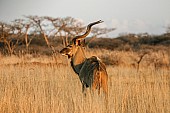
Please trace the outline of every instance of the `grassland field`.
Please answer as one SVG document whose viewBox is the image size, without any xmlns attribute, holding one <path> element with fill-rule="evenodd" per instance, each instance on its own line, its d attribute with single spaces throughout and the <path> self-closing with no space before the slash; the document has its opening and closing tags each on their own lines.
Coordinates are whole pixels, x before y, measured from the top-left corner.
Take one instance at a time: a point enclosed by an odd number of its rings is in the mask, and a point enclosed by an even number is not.
<svg viewBox="0 0 170 113">
<path fill-rule="evenodd" d="M 139 69 L 137 69 L 137 61 L 139 57 L 138 53 L 131 52 L 118 52 L 103 50 L 92 50 L 89 52 L 87 52 L 87 56 L 95 55 L 101 57 L 107 64 L 107 59 L 110 62 L 117 62 L 117 65 L 106 65 L 107 70 L 109 78 L 108 84 L 109 90 L 107 107 L 106 108 L 104 94 L 98 95 L 97 92 L 92 92 L 88 89 L 86 97 L 82 94 L 80 81 L 77 75 L 72 70 L 68 60 L 66 57 L 60 55 L 54 56 L 43 56 L 33 57 L 32 55 L 16 56 L 0 56 L 0 113 L 170 113 L 170 74 L 169 63 L 170 59 L 169 55 L 163 52 L 159 52 L 151 53 L 147 54 L 142 60 L 139 66 Z"/>
</svg>

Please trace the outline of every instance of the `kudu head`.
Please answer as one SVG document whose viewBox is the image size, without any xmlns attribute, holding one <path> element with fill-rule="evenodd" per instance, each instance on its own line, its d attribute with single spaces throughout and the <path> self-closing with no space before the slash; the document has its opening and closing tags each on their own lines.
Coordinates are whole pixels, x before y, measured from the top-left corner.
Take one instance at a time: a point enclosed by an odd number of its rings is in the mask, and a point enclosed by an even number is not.
<svg viewBox="0 0 170 113">
<path fill-rule="evenodd" d="M 67 57 L 69 58 L 73 57 L 76 53 L 78 49 L 78 48 L 83 46 L 83 42 L 85 41 L 86 36 L 90 33 L 92 26 L 103 22 L 103 21 L 100 20 L 89 24 L 87 27 L 86 32 L 82 35 L 76 36 L 76 37 L 72 39 L 71 43 L 66 47 L 61 50 L 60 53 L 63 55 L 69 56 Z"/>
</svg>

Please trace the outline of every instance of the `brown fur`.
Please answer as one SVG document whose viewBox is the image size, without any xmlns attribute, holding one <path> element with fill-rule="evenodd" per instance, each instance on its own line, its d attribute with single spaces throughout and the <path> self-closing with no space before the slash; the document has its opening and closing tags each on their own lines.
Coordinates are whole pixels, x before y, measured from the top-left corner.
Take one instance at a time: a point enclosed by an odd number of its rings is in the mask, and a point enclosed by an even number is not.
<svg viewBox="0 0 170 113">
<path fill-rule="evenodd" d="M 98 89 L 98 94 L 100 94 L 100 89 L 103 88 L 104 93 L 107 94 L 108 92 L 108 87 L 107 83 L 108 81 L 108 77 L 107 72 L 105 66 L 101 61 L 100 59 L 95 56 L 88 58 L 85 55 L 84 50 L 82 42 L 83 42 L 84 42 L 84 38 L 89 34 L 92 26 L 99 23 L 104 22 L 100 20 L 99 21 L 91 23 L 87 26 L 87 30 L 86 30 L 85 34 L 78 36 L 77 36 L 73 39 L 71 44 L 64 48 L 59 52 L 63 55 L 65 55 L 69 57 L 67 58 L 71 58 L 71 65 L 75 73 L 78 74 L 80 80 L 82 84 L 82 91 L 84 92 L 85 89 L 89 87 L 93 90 Z M 83 38 L 83 41 L 82 40 Z"/>
<path fill-rule="evenodd" d="M 85 60 L 82 66 L 81 65 L 80 73 L 78 73 L 78 75 L 83 86 L 83 90 L 84 92 L 84 88 L 88 88 L 88 87 L 92 88 L 92 90 L 98 89 L 96 90 L 98 90 L 98 94 L 100 94 L 100 89 L 103 88 L 104 93 L 108 94 L 108 89 L 107 85 L 108 77 L 106 69 L 104 64 L 99 60 L 98 59 L 98 58 L 94 56 L 92 57 L 91 57 Z"/>
</svg>

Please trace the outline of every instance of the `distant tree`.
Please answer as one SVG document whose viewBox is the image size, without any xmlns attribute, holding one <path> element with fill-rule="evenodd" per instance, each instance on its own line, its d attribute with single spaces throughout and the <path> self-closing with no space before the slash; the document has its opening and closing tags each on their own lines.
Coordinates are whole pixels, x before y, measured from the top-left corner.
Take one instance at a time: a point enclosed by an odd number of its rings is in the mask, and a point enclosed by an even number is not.
<svg viewBox="0 0 170 113">
<path fill-rule="evenodd" d="M 32 24 L 33 22 L 34 28 L 35 30 L 41 34 L 42 34 L 45 41 L 48 47 L 51 48 L 52 51 L 55 52 L 55 50 L 53 46 L 53 45 L 50 44 L 48 40 L 48 36 L 46 35 L 46 31 L 42 28 L 44 28 L 49 25 L 45 23 L 47 22 L 45 17 L 33 16 L 24 16 L 29 19 Z"/>
<path fill-rule="evenodd" d="M 92 34 L 96 36 L 101 35 L 102 35 L 106 34 L 115 30 L 117 28 L 93 28 L 92 30 Z"/>
<path fill-rule="evenodd" d="M 91 42 L 96 38 L 103 35 L 107 35 L 106 34 L 115 30 L 115 28 L 99 28 L 95 27 L 94 29 L 93 27 L 91 34 L 92 32 L 92 36 L 91 37 L 86 39 L 85 41 L 84 39 L 85 42 L 81 44 L 84 44 L 85 48 L 86 46 L 87 48 L 90 43 Z"/>
<path fill-rule="evenodd" d="M 48 37 L 52 36 L 53 37 L 59 37 L 62 39 L 63 45 L 63 46 L 67 46 L 68 44 L 75 36 L 80 35 L 84 33 L 86 29 L 85 25 L 80 21 L 77 19 L 70 17 L 60 18 L 55 18 L 46 16 L 42 17 L 36 16 L 23 16 L 26 18 L 22 19 L 16 19 L 9 24 L 1 22 L 0 25 L 0 42 L 3 43 L 4 46 L 8 53 L 13 54 L 15 49 L 19 43 L 19 41 L 22 41 L 22 45 L 24 42 L 26 49 L 27 53 L 28 52 L 30 44 L 31 44 L 33 38 L 39 36 L 37 37 L 42 36 L 47 46 L 51 48 L 53 52 L 55 52 L 54 48 L 52 44 L 50 44 L 49 39 Z M 112 28 L 109 28 L 111 29 L 105 28 L 100 28 L 94 27 L 92 30 L 91 34 L 91 38 L 88 38 L 85 42 L 84 44 L 86 45 L 94 39 L 99 36 L 104 35 L 116 29 Z"/>
<path fill-rule="evenodd" d="M 28 32 L 31 27 L 33 27 L 33 23 L 28 20 L 24 19 L 16 19 L 12 22 L 16 23 L 14 24 L 20 26 L 21 30 L 22 28 L 22 34 L 24 35 L 23 39 L 24 37 L 24 40 L 26 48 L 26 52 L 28 53 L 28 49 L 33 37 L 29 37 L 28 39 Z"/>
<path fill-rule="evenodd" d="M 170 34 L 170 24 L 169 24 L 166 29 L 166 33 Z"/>
<path fill-rule="evenodd" d="M 59 35 L 62 39 L 64 48 L 68 43 L 69 41 L 77 35 L 79 35 L 83 33 L 86 29 L 86 28 L 83 24 L 83 23 L 74 18 L 71 17 L 59 18 L 45 17 L 50 21 L 51 21 L 54 27 L 55 27 L 56 33 L 55 35 Z M 93 29 L 91 33 L 92 34 L 92 38 L 86 42 L 88 43 L 94 39 L 98 36 L 101 35 L 106 34 L 116 29 L 114 28 L 96 28 L 98 27 L 94 28 Z"/>
<path fill-rule="evenodd" d="M 77 35 L 83 31 L 85 29 L 83 28 L 82 27 L 82 23 L 79 22 L 75 19 L 71 17 L 59 18 L 46 17 L 46 19 L 48 19 L 52 23 L 54 27 L 56 32 L 55 33 L 56 37 L 57 36 L 59 35 L 62 39 L 64 48 L 66 46 L 71 39 L 72 38 L 76 36 L 74 35 Z"/>
<path fill-rule="evenodd" d="M 17 46 L 19 41 L 23 35 L 22 32 L 22 26 L 19 25 L 14 23 L 9 24 L 1 22 L 0 23 L 0 32 L 1 30 L 0 34 L 1 32 L 0 42 L 2 42 L 4 46 L 4 47 L 8 52 L 10 55 L 14 54 L 14 51 Z"/>
</svg>

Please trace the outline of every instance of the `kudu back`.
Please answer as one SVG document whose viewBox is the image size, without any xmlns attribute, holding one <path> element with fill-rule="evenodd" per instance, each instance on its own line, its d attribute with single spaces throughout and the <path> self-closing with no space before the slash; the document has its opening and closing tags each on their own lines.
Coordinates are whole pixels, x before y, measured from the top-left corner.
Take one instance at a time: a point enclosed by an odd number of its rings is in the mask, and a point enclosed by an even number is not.
<svg viewBox="0 0 170 113">
<path fill-rule="evenodd" d="M 86 36 L 90 33 L 91 29 L 92 26 L 100 23 L 104 21 L 99 20 L 99 21 L 91 23 L 87 26 L 87 30 L 86 31 L 83 35 L 77 36 L 76 37 L 72 39 L 71 43 L 66 47 L 61 50 L 60 53 L 63 55 L 69 56 L 67 57 L 72 60 L 70 62 L 72 69 L 73 67 L 74 72 L 78 75 L 80 80 L 82 84 L 82 91 L 84 92 L 86 88 L 90 87 L 93 90 L 97 89 L 98 90 L 98 94 L 100 94 L 100 89 L 102 88 L 105 94 L 109 93 L 108 92 L 108 76 L 105 65 L 98 57 L 94 56 L 87 58 L 85 55 L 84 47 L 82 42 L 84 42 Z"/>
</svg>

